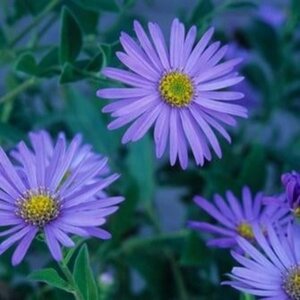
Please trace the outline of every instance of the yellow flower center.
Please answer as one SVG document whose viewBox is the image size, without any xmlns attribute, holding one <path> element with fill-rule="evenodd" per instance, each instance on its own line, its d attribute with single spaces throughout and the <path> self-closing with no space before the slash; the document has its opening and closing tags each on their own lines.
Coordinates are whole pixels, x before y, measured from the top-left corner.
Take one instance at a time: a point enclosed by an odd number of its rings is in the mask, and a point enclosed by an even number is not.
<svg viewBox="0 0 300 300">
<path fill-rule="evenodd" d="M 293 212 L 294 216 L 297 218 L 299 218 L 300 216 L 300 207 L 298 207 L 294 209 Z"/>
<path fill-rule="evenodd" d="M 47 223 L 54 219 L 59 215 L 60 205 L 56 198 L 46 191 L 40 190 L 36 192 L 28 191 L 22 198 L 17 201 L 18 208 L 17 215 L 21 216 L 26 222 L 36 226 L 43 227 Z"/>
<path fill-rule="evenodd" d="M 300 300 L 300 266 L 294 266 L 284 277 L 283 284 L 283 288 L 291 300 Z"/>
<path fill-rule="evenodd" d="M 243 237 L 249 240 L 252 240 L 254 237 L 253 231 L 251 225 L 247 223 L 242 223 L 238 225 L 237 230 L 238 234 Z"/>
<path fill-rule="evenodd" d="M 166 102 L 172 106 L 180 107 L 187 106 L 191 102 L 194 95 L 194 87 L 191 78 L 187 75 L 181 72 L 173 71 L 163 76 L 159 83 L 159 90 L 161 95 Z"/>
</svg>

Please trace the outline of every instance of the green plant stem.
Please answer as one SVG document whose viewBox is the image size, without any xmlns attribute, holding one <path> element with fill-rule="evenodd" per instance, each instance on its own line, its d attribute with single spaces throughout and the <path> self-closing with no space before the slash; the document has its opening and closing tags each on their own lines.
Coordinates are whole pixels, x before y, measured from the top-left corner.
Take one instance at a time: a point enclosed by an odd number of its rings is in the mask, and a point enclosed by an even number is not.
<svg viewBox="0 0 300 300">
<path fill-rule="evenodd" d="M 178 292 L 179 299 L 182 300 L 188 300 L 188 294 L 186 289 L 185 286 L 182 274 L 181 275 L 181 271 L 175 259 L 173 254 L 170 252 L 165 251 L 167 252 L 166 254 L 170 262 L 172 270 L 176 284 Z"/>
<path fill-rule="evenodd" d="M 12 47 L 18 43 L 24 36 L 42 20 L 47 14 L 49 12 L 58 4 L 60 0 L 53 0 L 49 2 L 49 3 L 41 13 L 22 31 L 9 43 L 9 46 Z"/>
<path fill-rule="evenodd" d="M 72 287 L 74 296 L 76 300 L 84 300 L 84 299 L 74 280 L 73 276 L 68 267 L 64 262 L 59 262 L 58 264 L 60 268 L 60 269 L 64 275 L 65 275 L 66 279 L 70 285 Z"/>
<path fill-rule="evenodd" d="M 16 88 L 0 98 L 0 104 L 3 103 L 4 103 L 13 99 L 21 93 L 27 89 L 31 86 L 35 84 L 37 79 L 34 77 L 32 77 L 25 81 L 20 85 Z"/>
</svg>

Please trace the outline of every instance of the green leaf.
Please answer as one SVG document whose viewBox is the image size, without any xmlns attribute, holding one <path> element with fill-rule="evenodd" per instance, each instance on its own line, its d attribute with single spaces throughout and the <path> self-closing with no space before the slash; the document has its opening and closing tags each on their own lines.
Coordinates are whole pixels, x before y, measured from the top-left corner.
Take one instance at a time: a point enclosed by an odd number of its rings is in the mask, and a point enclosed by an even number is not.
<svg viewBox="0 0 300 300">
<path fill-rule="evenodd" d="M 72 289 L 66 281 L 62 278 L 60 276 L 56 270 L 52 268 L 48 268 L 46 269 L 38 270 L 31 273 L 28 277 L 30 279 L 36 281 L 47 283 L 47 284 L 56 288 L 64 290 L 68 292 L 72 292 Z"/>
<path fill-rule="evenodd" d="M 39 71 L 39 75 L 43 77 L 51 77 L 60 74 L 59 52 L 59 48 L 55 47 L 54 47 L 48 51 L 42 58 L 38 66 Z"/>
<path fill-rule="evenodd" d="M 212 11 L 213 13 L 214 7 L 214 6 L 211 0 L 198 0 L 198 3 L 192 14 L 190 22 L 191 24 L 195 24 L 200 26 L 203 27 L 205 26 L 205 21 L 207 22 L 211 16 Z"/>
<path fill-rule="evenodd" d="M 74 134 L 80 132 L 85 136 L 86 141 L 92 144 L 96 150 L 105 155 L 109 155 L 112 162 L 114 157 L 117 153 L 117 149 L 119 145 L 119 134 L 110 132 L 107 129 L 107 122 L 105 119 L 105 115 L 101 114 L 100 109 L 101 109 L 100 102 L 96 97 L 90 98 L 81 94 L 73 89 L 66 88 L 67 106 L 67 122 L 69 127 Z"/>
<path fill-rule="evenodd" d="M 281 65 L 282 61 L 282 57 L 280 39 L 277 31 L 269 24 L 256 18 L 252 23 L 250 27 L 246 29 L 243 33 L 248 42 L 261 56 L 273 69 L 277 68 Z M 273 47 L 269 47 L 270 44 Z"/>
<path fill-rule="evenodd" d="M 64 84 L 81 80 L 83 80 L 85 77 L 82 73 L 80 69 L 69 63 L 65 63 L 62 69 L 61 75 L 60 78 L 60 84 Z"/>
<path fill-rule="evenodd" d="M 205 252 L 206 248 L 203 242 L 198 236 L 199 235 L 195 232 L 191 232 L 186 240 L 184 244 L 184 248 L 182 256 L 180 261 L 182 265 L 189 266 L 196 266 L 203 265 L 204 257 L 203 252 Z"/>
<path fill-rule="evenodd" d="M 90 61 L 86 67 L 86 70 L 92 72 L 98 72 L 104 67 L 106 63 L 106 59 L 105 54 L 103 50 L 102 50 L 94 56 Z"/>
<path fill-rule="evenodd" d="M 231 2 L 226 5 L 226 8 L 229 9 L 242 9 L 257 8 L 258 4 L 250 0 L 237 0 L 232 2 Z"/>
<path fill-rule="evenodd" d="M 136 182 L 139 189 L 140 199 L 148 202 L 152 200 L 154 190 L 155 182 L 154 174 L 155 170 L 154 166 L 155 166 L 154 156 L 151 138 L 146 134 L 142 139 L 135 143 L 133 143 L 128 146 L 129 150 L 129 154 L 127 160 L 128 171 Z"/>
<path fill-rule="evenodd" d="M 4 48 L 5 45 L 7 41 L 7 39 L 4 32 L 2 28 L 0 26 L 0 49 Z"/>
<path fill-rule="evenodd" d="M 98 298 L 98 291 L 95 279 L 90 265 L 90 261 L 87 246 L 83 245 L 79 251 L 75 261 L 73 275 L 74 275 L 74 279 L 85 300 L 97 300 Z"/>
<path fill-rule="evenodd" d="M 86 9 L 88 9 L 98 12 L 104 11 L 102 10 L 115 12 L 119 11 L 119 8 L 115 0 L 71 0 L 75 3 L 79 5 L 83 8 Z"/>
<path fill-rule="evenodd" d="M 37 75 L 38 71 L 38 67 L 36 62 L 35 59 L 32 54 L 28 53 L 25 53 L 20 56 L 16 63 L 15 68 L 17 71 L 21 71 L 27 74 L 32 75 Z"/>
<path fill-rule="evenodd" d="M 82 46 L 82 32 L 80 27 L 77 21 L 73 15 L 68 8 L 64 7 L 62 11 L 61 23 L 60 58 L 61 64 L 68 62 L 74 62 L 79 54 Z"/>
<path fill-rule="evenodd" d="M 264 149 L 261 145 L 254 145 L 247 156 L 245 157 L 244 161 L 244 165 L 241 172 L 240 176 L 240 182 L 244 185 L 248 185 L 253 191 L 257 191 L 261 190 L 264 186 L 265 181 L 266 177 L 266 159 Z"/>
</svg>

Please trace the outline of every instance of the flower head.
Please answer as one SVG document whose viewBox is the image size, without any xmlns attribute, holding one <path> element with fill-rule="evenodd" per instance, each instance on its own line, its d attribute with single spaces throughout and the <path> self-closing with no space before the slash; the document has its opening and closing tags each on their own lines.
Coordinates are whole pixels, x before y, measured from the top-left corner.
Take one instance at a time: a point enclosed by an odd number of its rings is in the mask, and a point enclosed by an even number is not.
<svg viewBox="0 0 300 300">
<path fill-rule="evenodd" d="M 31 150 L 24 142 L 20 142 L 13 155 L 19 164 L 14 166 L 1 147 L 0 150 L 0 226 L 11 227 L 1 232 L 0 236 L 6 236 L 5 240 L 0 244 L 0 255 L 14 244 L 18 243 L 11 260 L 14 265 L 21 262 L 34 238 L 39 232 L 43 234 L 49 249 L 55 260 L 62 260 L 61 246 L 71 247 L 75 244 L 69 236 L 73 234 L 85 237 L 93 236 L 104 239 L 110 238 L 110 234 L 104 230 L 97 227 L 106 222 L 106 217 L 117 210 L 117 204 L 122 201 L 123 197 L 99 197 L 100 192 L 118 178 L 117 173 L 104 178 L 102 170 L 106 168 L 107 159 L 93 154 L 90 150 L 81 144 L 81 136 L 76 136 L 68 146 L 65 137 L 61 135 L 53 147 L 50 147 L 48 135 L 43 133 L 30 134 Z M 79 160 L 78 153 L 85 153 Z"/>
<path fill-rule="evenodd" d="M 291 171 L 293 172 L 283 174 L 281 179 L 284 186 L 285 187 L 285 191 L 286 199 L 288 206 L 295 216 L 300 217 L 300 174 L 294 171 Z"/>
<path fill-rule="evenodd" d="M 232 254 L 236 261 L 240 263 L 242 267 L 234 267 L 230 275 L 231 281 L 222 283 L 231 286 L 243 292 L 261 297 L 261 299 L 300 300 L 300 257 L 299 252 L 296 246 L 297 242 L 292 227 L 288 231 L 286 236 L 286 230 L 279 228 L 276 232 L 273 226 L 268 226 L 265 232 L 261 230 L 258 226 L 254 226 L 253 230 L 256 243 L 256 248 L 245 239 L 241 237 L 237 239 L 239 247 L 244 251 L 245 256 L 232 251 Z"/>
<path fill-rule="evenodd" d="M 119 128 L 127 124 L 132 123 L 124 134 L 122 142 L 137 141 L 153 126 L 157 157 L 161 157 L 169 144 L 171 166 L 178 158 L 182 168 L 186 168 L 188 163 L 188 149 L 191 148 L 197 164 L 203 165 L 205 160 L 211 160 L 212 156 L 210 146 L 220 158 L 222 154 L 216 134 L 217 131 L 230 142 L 230 137 L 222 125 L 236 125 L 235 117 L 247 117 L 247 109 L 231 102 L 243 98 L 243 93 L 223 90 L 238 83 L 243 79 L 233 69 L 241 60 L 235 59 L 220 63 L 226 53 L 227 46 L 220 47 L 220 42 L 209 44 L 213 34 L 213 29 L 208 30 L 196 44 L 196 29 L 194 25 L 186 34 L 184 25 L 176 19 L 172 22 L 170 42 L 168 47 L 158 24 L 148 23 L 151 40 L 137 20 L 134 24 L 137 42 L 124 32 L 120 39 L 124 52 L 117 52 L 118 59 L 130 70 L 124 70 L 113 68 L 104 68 L 103 74 L 112 79 L 122 82 L 128 86 L 123 88 L 108 88 L 100 89 L 97 93 L 98 97 L 117 100 L 103 108 L 103 112 L 111 113 L 116 119 L 108 125 L 109 129 Z"/>
<path fill-rule="evenodd" d="M 240 235 L 250 241 L 254 240 L 253 227 L 256 224 L 262 228 L 266 228 L 266 224 L 280 220 L 282 222 L 286 222 L 285 211 L 275 206 L 268 207 L 264 207 L 263 202 L 263 195 L 259 192 L 253 199 L 249 187 L 244 187 L 242 191 L 242 203 L 237 199 L 231 191 L 227 191 L 226 196 L 226 200 L 219 195 L 214 196 L 214 205 L 205 199 L 199 196 L 195 196 L 194 200 L 203 210 L 216 220 L 218 224 L 214 225 L 206 222 L 190 221 L 189 226 L 199 231 L 211 233 L 218 236 L 208 241 L 208 245 L 211 246 L 223 248 L 235 248 L 237 244 L 237 239 Z"/>
</svg>

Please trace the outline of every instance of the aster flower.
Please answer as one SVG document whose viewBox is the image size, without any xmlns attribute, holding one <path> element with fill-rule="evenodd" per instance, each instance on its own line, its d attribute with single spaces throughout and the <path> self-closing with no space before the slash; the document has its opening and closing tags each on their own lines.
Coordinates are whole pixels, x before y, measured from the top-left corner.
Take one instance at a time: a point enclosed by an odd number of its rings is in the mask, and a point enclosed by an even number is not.
<svg viewBox="0 0 300 300">
<path fill-rule="evenodd" d="M 85 159 L 85 162 L 78 171 L 82 174 L 88 174 L 90 169 L 97 164 L 101 162 L 104 157 L 101 155 L 92 151 L 92 146 L 88 144 L 82 144 L 82 137 L 79 133 L 75 136 L 78 140 L 79 144 L 76 155 L 72 161 L 68 169 L 64 175 L 62 180 L 64 180 L 74 172 L 83 159 Z M 47 162 L 49 162 L 53 154 L 55 146 L 49 133 L 43 130 L 42 131 L 34 132 L 29 133 L 29 139 L 32 145 L 36 139 L 43 139 L 44 143 L 44 149 Z M 106 163 L 101 170 L 96 174 L 95 173 L 95 180 L 98 180 L 101 178 L 104 178 L 109 175 L 110 171 L 108 166 Z M 22 158 L 18 149 L 22 143 L 19 144 L 10 154 L 18 163 L 22 165 Z M 105 197 L 106 195 L 105 191 L 102 190 L 96 195 L 100 197 Z M 67 141 L 64 133 L 60 133 L 59 137 L 63 139 L 65 144 Z M 88 183 L 91 184 L 94 180 L 92 177 Z M 20 171 L 20 176 L 23 172 L 21 167 Z M 33 157 L 34 153 L 29 149 Z M 22 177 L 26 179 L 26 175 Z"/>
<path fill-rule="evenodd" d="M 273 205 L 278 206 L 290 213 L 294 217 L 300 217 L 300 175 L 297 171 L 293 171 L 288 173 L 283 174 L 281 178 L 282 183 L 285 189 L 285 192 L 279 196 L 277 195 L 266 197 L 264 201 L 266 205 Z"/>
<path fill-rule="evenodd" d="M 208 232 L 217 236 L 207 242 L 208 246 L 223 248 L 235 248 L 237 245 L 236 241 L 240 235 L 250 241 L 253 241 L 253 226 L 256 224 L 262 228 L 265 228 L 267 223 L 279 221 L 283 223 L 287 221 L 285 217 L 285 211 L 275 206 L 265 207 L 263 203 L 263 193 L 257 193 L 253 198 L 250 190 L 248 187 L 244 187 L 242 191 L 242 202 L 237 199 L 231 191 L 227 191 L 226 196 L 226 200 L 217 194 L 214 197 L 214 205 L 207 200 L 199 196 L 194 197 L 195 203 L 217 221 L 217 226 L 206 222 L 191 221 L 187 224 L 192 228 L 202 232 Z"/>
<path fill-rule="evenodd" d="M 283 184 L 285 188 L 285 193 L 288 207 L 294 214 L 296 216 L 300 217 L 300 174 L 295 171 L 291 171 L 293 172 L 283 174 L 281 179 Z"/>
<path fill-rule="evenodd" d="M 266 233 L 254 225 L 253 230 L 257 246 L 255 247 L 245 239 L 241 237 L 237 239 L 239 247 L 246 253 L 245 257 L 233 251 L 232 254 L 236 261 L 240 263 L 242 267 L 234 267 L 230 275 L 232 281 L 222 283 L 244 292 L 261 297 L 260 299 L 271 300 L 300 300 L 300 257 L 297 245 L 298 242 L 291 227 L 287 234 L 281 227 L 275 232 L 273 226 L 268 226 Z"/>
<path fill-rule="evenodd" d="M 55 145 L 52 153 L 48 153 L 46 134 L 31 134 L 32 150 L 28 148 L 24 142 L 19 143 L 17 156 L 20 165 L 18 167 L 13 165 L 10 159 L 0 147 L 0 226 L 6 226 L 0 235 L 6 239 L 0 244 L 0 255 L 13 245 L 17 245 L 12 257 L 13 266 L 20 263 L 24 257 L 34 238 L 38 233 L 42 233 L 53 257 L 57 260 L 62 260 L 61 246 L 71 247 L 75 244 L 69 236 L 73 234 L 85 237 L 97 237 L 103 239 L 110 238 L 110 234 L 104 230 L 98 227 L 106 222 L 106 217 L 117 210 L 117 204 L 122 201 L 123 197 L 112 197 L 100 198 L 96 195 L 120 176 L 113 174 L 106 178 L 96 176 L 107 164 L 107 158 L 96 161 L 88 155 L 82 157 L 70 175 L 66 177 L 67 172 L 76 160 L 77 153 L 82 149 L 80 136 L 76 136 L 68 146 L 64 137 L 60 136 Z M 89 170 L 85 168 L 88 164 Z"/>
<path fill-rule="evenodd" d="M 234 126 L 236 124 L 235 117 L 247 117 L 247 109 L 231 102 L 243 98 L 243 93 L 224 90 L 238 83 L 243 79 L 233 69 L 241 60 L 235 59 L 220 63 L 226 52 L 227 46 L 220 47 L 220 42 L 215 42 L 209 45 L 214 29 L 209 29 L 196 44 L 196 29 L 194 25 L 186 34 L 184 25 L 176 19 L 172 23 L 169 47 L 167 45 L 159 26 L 153 22 L 148 24 L 151 41 L 139 22 L 134 21 L 134 28 L 137 38 L 137 42 L 126 33 L 122 33 L 120 39 L 124 52 L 117 52 L 117 58 L 130 70 L 123 70 L 115 68 L 105 68 L 102 73 L 109 78 L 122 82 L 128 86 L 123 88 L 106 88 L 98 90 L 97 95 L 102 98 L 114 100 L 114 102 L 104 107 L 102 112 L 111 113 L 116 119 L 109 124 L 108 128 L 114 130 L 132 122 L 122 138 L 123 143 L 140 140 L 153 125 L 157 158 L 161 157 L 169 144 L 170 162 L 173 166 L 178 158 L 182 168 L 186 168 L 188 163 L 188 149 L 191 149 L 197 165 L 203 165 L 205 160 L 212 160 L 211 147 L 218 157 L 222 156 L 220 145 L 216 136 L 216 132 L 220 133 L 229 143 L 231 139 L 222 124 Z"/>
</svg>

